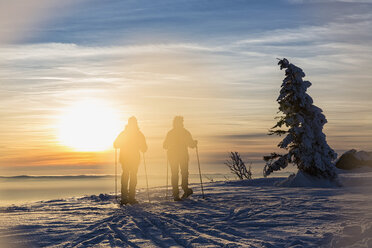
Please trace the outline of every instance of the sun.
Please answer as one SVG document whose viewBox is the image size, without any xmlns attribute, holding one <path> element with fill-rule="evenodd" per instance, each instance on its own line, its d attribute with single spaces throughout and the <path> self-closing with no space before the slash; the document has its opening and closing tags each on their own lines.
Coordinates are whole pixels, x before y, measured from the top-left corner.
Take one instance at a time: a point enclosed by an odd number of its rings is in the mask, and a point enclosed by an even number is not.
<svg viewBox="0 0 372 248">
<path fill-rule="evenodd" d="M 78 102 L 72 105 L 64 111 L 60 118 L 59 129 L 59 141 L 64 145 L 72 148 L 77 151 L 103 151 L 112 148 L 113 142 L 120 128 L 119 123 L 118 116 L 113 109 L 109 107 L 106 103 L 100 100 L 87 100 Z"/>
</svg>

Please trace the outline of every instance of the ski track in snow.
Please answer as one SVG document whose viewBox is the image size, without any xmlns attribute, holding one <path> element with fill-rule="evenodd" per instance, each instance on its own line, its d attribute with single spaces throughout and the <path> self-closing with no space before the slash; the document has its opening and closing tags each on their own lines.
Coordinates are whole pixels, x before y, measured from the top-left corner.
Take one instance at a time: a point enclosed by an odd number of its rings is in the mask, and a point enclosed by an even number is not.
<svg viewBox="0 0 372 248">
<path fill-rule="evenodd" d="M 150 190 L 152 203 L 146 203 L 146 193 L 143 189 L 138 192 L 139 205 L 119 207 L 113 203 L 113 195 L 106 195 L 45 201 L 19 206 L 1 208 L 0 242 L 6 243 L 6 247 L 156 247 L 353 247 L 372 247 L 372 200 L 370 190 L 372 173 L 368 173 L 369 177 L 363 176 L 359 178 L 351 174 L 345 174 L 345 188 L 294 188 L 274 186 L 275 182 L 284 179 L 276 178 L 259 179 L 243 182 L 221 182 L 207 183 L 205 187 L 206 199 L 202 199 L 197 185 L 192 185 L 195 191 L 194 195 L 182 202 L 165 201 L 163 188 L 154 188 Z"/>
</svg>

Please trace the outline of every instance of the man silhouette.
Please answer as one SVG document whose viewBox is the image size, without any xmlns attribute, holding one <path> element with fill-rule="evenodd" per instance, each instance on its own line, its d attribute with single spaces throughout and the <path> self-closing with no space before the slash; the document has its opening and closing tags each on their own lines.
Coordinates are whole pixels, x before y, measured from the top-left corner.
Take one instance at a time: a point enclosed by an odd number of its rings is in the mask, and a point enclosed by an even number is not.
<svg viewBox="0 0 372 248">
<path fill-rule="evenodd" d="M 168 132 L 163 145 L 164 149 L 168 149 L 167 154 L 171 169 L 171 172 L 173 195 L 175 201 L 180 201 L 179 192 L 178 180 L 179 176 L 179 168 L 181 169 L 182 181 L 181 185 L 184 192 L 181 199 L 184 199 L 191 195 L 194 192 L 188 186 L 188 167 L 189 159 L 188 148 L 195 148 L 197 145 L 197 141 L 193 139 L 189 131 L 184 128 L 183 120 L 183 116 L 176 116 L 173 121 L 173 129 Z"/>
<path fill-rule="evenodd" d="M 137 183 L 137 175 L 138 169 L 140 162 L 140 151 L 144 153 L 147 151 L 147 146 L 145 138 L 143 134 L 139 129 L 137 119 L 133 116 L 128 119 L 128 123 L 124 130 L 118 136 L 114 142 L 114 146 L 116 149 L 120 148 L 120 156 L 119 160 L 122 166 L 121 191 L 121 205 L 130 203 L 131 204 L 135 204 L 139 202 L 135 198 L 135 191 Z M 128 188 L 128 181 L 129 183 L 129 191 Z"/>
</svg>

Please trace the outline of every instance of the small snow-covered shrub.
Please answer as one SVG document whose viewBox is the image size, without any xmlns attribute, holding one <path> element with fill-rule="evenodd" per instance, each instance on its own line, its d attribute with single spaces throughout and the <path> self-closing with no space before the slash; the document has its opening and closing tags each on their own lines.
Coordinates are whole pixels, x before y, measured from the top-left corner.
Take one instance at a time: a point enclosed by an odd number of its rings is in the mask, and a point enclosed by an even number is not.
<svg viewBox="0 0 372 248">
<path fill-rule="evenodd" d="M 241 158 L 240 154 L 237 152 L 231 152 L 230 155 L 230 159 L 225 162 L 225 165 L 229 168 L 231 172 L 237 176 L 240 180 L 247 179 L 252 179 L 251 167 L 249 164 L 248 170 L 245 164 Z"/>
<path fill-rule="evenodd" d="M 280 69 L 285 68 L 285 78 L 281 86 L 280 94 L 276 101 L 279 103 L 279 111 L 284 115 L 277 117 L 278 121 L 274 127 L 270 129 L 269 135 L 285 135 L 284 139 L 278 144 L 279 148 L 286 149 L 288 152 L 284 154 L 273 153 L 264 157 L 266 164 L 264 170 L 264 177 L 275 171 L 285 168 L 290 163 L 296 165 L 300 171 L 312 176 L 319 177 L 332 180 L 337 178 L 333 161 L 337 158 L 337 154 L 330 147 L 327 143 L 325 134 L 323 132 L 323 127 L 327 122 L 322 110 L 313 104 L 313 100 L 306 92 L 311 85 L 310 81 L 302 81 L 305 74 L 302 69 L 290 63 L 286 58 L 279 61 Z"/>
</svg>

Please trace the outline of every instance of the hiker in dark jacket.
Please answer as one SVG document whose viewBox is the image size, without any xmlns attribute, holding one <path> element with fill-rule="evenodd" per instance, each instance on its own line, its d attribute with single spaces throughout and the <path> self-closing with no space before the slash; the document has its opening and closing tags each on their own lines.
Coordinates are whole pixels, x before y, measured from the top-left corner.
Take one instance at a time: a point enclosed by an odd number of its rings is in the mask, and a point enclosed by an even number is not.
<svg viewBox="0 0 372 248">
<path fill-rule="evenodd" d="M 172 186 L 173 190 L 173 196 L 175 201 L 180 201 L 179 192 L 178 179 L 179 175 L 179 169 L 181 169 L 182 181 L 181 185 L 184 192 L 182 199 L 186 198 L 194 192 L 188 186 L 188 178 L 189 174 L 188 169 L 189 159 L 188 148 L 195 148 L 197 145 L 197 141 L 193 139 L 189 131 L 184 128 L 182 116 L 176 116 L 173 121 L 173 129 L 169 131 L 163 144 L 164 149 L 167 149 L 167 154 L 171 169 Z"/>
<path fill-rule="evenodd" d="M 121 204 L 128 204 L 126 203 L 135 204 L 139 202 L 135 198 L 135 191 L 137 183 L 137 175 L 138 169 L 140 162 L 140 152 L 147 152 L 147 146 L 145 138 L 143 134 L 139 129 L 136 117 L 131 117 L 128 119 L 128 123 L 124 130 L 119 135 L 114 142 L 114 146 L 116 149 L 120 149 L 120 156 L 119 160 L 122 166 L 121 191 Z M 129 191 L 128 188 L 128 181 L 129 183 Z"/>
</svg>

